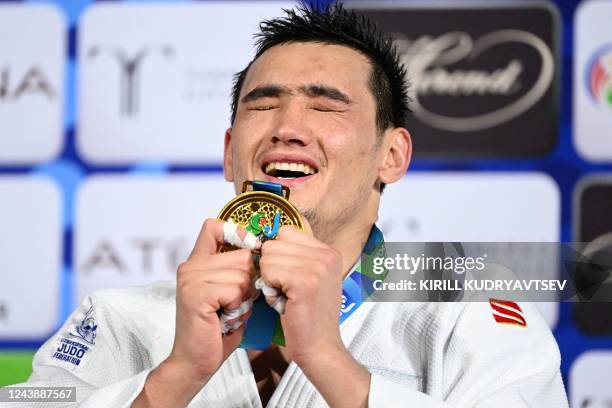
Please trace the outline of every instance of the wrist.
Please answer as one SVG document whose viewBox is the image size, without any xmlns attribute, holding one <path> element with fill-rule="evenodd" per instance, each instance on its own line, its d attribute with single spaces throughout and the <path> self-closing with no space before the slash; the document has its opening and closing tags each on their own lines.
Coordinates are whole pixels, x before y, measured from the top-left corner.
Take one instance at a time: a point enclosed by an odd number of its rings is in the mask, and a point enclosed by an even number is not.
<svg viewBox="0 0 612 408">
<path fill-rule="evenodd" d="M 195 367 L 190 363 L 181 361 L 171 355 L 161 363 L 156 370 L 160 370 L 160 376 L 167 380 L 174 382 L 185 382 L 187 386 L 196 387 L 200 388 L 207 383 L 212 376 L 212 374 L 202 372 Z"/>
<path fill-rule="evenodd" d="M 306 353 L 301 353 L 295 356 L 293 360 L 302 370 L 305 373 L 311 371 L 316 371 L 319 367 L 322 369 L 329 365 L 339 361 L 346 361 L 347 357 L 352 360 L 352 357 L 346 348 L 343 343 L 333 343 L 328 345 L 315 348 L 310 352 Z"/>
<path fill-rule="evenodd" d="M 367 369 L 357 362 L 342 343 L 341 347 L 335 346 L 331 347 L 311 356 L 302 356 L 299 362 L 294 360 L 310 381 L 322 395 L 330 407 L 336 407 L 340 408 L 347 407 L 367 407 L 371 376 Z M 338 379 L 343 379 L 339 384 Z"/>
<path fill-rule="evenodd" d="M 132 407 L 186 407 L 193 398 L 209 380 L 210 376 L 204 378 L 200 378 L 193 375 L 183 365 L 169 357 L 150 373 L 141 392 L 132 405 Z"/>
</svg>

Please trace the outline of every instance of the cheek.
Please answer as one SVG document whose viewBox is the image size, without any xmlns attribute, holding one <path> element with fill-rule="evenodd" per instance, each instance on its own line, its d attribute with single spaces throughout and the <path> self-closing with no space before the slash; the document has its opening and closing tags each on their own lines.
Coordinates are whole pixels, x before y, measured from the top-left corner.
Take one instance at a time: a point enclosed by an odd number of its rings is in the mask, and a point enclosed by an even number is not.
<svg viewBox="0 0 612 408">
<path fill-rule="evenodd" d="M 250 158 L 254 151 L 255 147 L 255 137 L 249 137 L 254 134 L 242 125 L 241 127 L 234 130 L 232 141 L 232 149 L 234 162 L 234 166 L 241 167 L 247 165 L 251 161 Z"/>
<path fill-rule="evenodd" d="M 352 166 L 358 166 L 371 159 L 375 151 L 375 146 L 371 143 L 367 143 L 363 140 L 366 135 L 358 135 L 354 137 L 341 137 L 330 140 L 327 145 L 328 156 L 340 163 L 348 163 Z"/>
</svg>

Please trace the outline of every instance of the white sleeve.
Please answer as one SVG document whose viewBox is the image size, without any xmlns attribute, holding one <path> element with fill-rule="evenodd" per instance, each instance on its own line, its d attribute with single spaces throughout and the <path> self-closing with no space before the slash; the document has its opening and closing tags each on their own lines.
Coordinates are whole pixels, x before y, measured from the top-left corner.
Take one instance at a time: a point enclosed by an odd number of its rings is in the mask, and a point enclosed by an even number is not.
<svg viewBox="0 0 612 408">
<path fill-rule="evenodd" d="M 93 295 L 87 296 L 79 308 L 75 310 L 58 331 L 42 345 L 35 355 L 33 361 L 33 372 L 26 383 L 13 386 L 43 386 L 76 387 L 76 402 L 61 404 L 54 403 L 53 406 L 92 408 L 101 407 L 129 407 L 140 392 L 152 367 L 148 355 L 121 315 L 99 296 Z M 47 407 L 49 403 L 31 403 L 31 407 Z"/>
<path fill-rule="evenodd" d="M 369 398 L 369 408 L 396 407 L 445 408 L 494 408 L 502 407 L 525 408 L 567 408 L 568 404 L 559 369 L 560 355 L 556 342 L 549 329 L 533 305 L 520 303 L 527 325 L 498 323 L 495 319 L 490 303 L 467 303 L 458 314 L 437 322 L 432 322 L 430 332 L 421 334 L 424 345 L 423 357 L 426 361 L 424 392 L 420 392 L 376 374 L 372 374 Z"/>
</svg>

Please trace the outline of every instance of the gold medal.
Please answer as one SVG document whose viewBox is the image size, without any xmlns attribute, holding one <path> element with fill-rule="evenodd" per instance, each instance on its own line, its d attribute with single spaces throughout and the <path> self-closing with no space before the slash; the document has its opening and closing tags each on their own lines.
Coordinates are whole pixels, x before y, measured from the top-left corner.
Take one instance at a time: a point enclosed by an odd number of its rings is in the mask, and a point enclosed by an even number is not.
<svg viewBox="0 0 612 408">
<path fill-rule="evenodd" d="M 261 240 L 274 239 L 280 227 L 287 225 L 296 227 L 303 231 L 304 227 L 299 212 L 288 200 L 290 192 L 289 188 L 273 183 L 244 181 L 242 193 L 237 196 L 227 203 L 218 214 L 217 218 L 224 221 L 231 221 L 235 224 L 241 226 Z M 236 248 L 227 244 L 219 247 L 219 252 L 224 252 Z M 250 185 L 254 191 L 247 191 Z"/>
</svg>

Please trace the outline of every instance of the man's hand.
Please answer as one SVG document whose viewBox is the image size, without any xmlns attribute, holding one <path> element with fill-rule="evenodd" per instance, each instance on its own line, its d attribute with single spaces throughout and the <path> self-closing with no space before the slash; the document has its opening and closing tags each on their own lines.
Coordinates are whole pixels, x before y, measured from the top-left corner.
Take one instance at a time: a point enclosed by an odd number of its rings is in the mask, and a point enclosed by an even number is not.
<svg viewBox="0 0 612 408">
<path fill-rule="evenodd" d="M 287 299 L 284 313 L 280 317 L 290 358 L 298 365 L 332 407 L 354 407 L 367 406 L 370 376 L 367 370 L 358 364 L 346 349 L 340 337 L 339 322 L 339 314 L 341 303 L 343 272 L 341 254 L 333 248 L 318 240 L 308 232 L 303 232 L 291 227 L 281 227 L 276 240 L 263 242 L 260 263 L 261 276 L 267 284 L 283 292 Z M 265 297 L 270 305 L 277 300 L 273 297 Z"/>
<path fill-rule="evenodd" d="M 176 327 L 174 344 L 170 356 L 155 370 L 151 373 L 143 390 L 132 407 L 160 406 L 176 407 L 186 406 L 207 382 L 225 360 L 239 346 L 244 330 L 244 325 L 226 335 L 222 335 L 222 324 L 217 313 L 219 309 L 230 310 L 239 308 L 241 303 L 249 299 L 254 295 L 252 281 L 255 272 L 249 249 L 241 249 L 223 253 L 216 253 L 218 245 L 224 242 L 223 221 L 208 219 L 204 224 L 191 254 L 187 261 L 181 264 L 177 272 L 176 307 Z M 228 323 L 238 326 L 237 321 L 245 321 L 250 315 L 250 311 Z M 236 232 L 244 239 L 246 232 L 243 228 Z"/>
<path fill-rule="evenodd" d="M 282 227 L 276 239 L 265 242 L 262 246 L 262 253 L 260 261 L 261 276 L 267 284 L 283 292 L 287 298 L 285 310 L 281 317 L 281 321 L 291 359 L 298 364 L 308 361 L 314 356 L 343 347 L 338 324 L 341 301 L 343 270 L 341 254 L 336 250 L 321 242 L 309 234 L 290 227 Z M 275 302 L 275 298 L 267 297 L 269 303 Z"/>
</svg>

